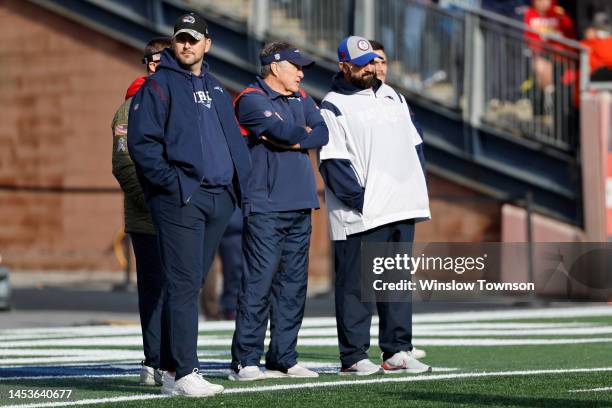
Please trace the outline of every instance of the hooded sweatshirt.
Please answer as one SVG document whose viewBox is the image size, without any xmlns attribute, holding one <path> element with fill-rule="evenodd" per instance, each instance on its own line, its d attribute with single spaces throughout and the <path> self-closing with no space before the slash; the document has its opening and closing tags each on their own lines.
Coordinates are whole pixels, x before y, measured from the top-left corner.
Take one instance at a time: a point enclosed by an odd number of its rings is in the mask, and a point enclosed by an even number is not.
<svg viewBox="0 0 612 408">
<path fill-rule="evenodd" d="M 422 151 L 422 140 L 411 118 L 411 113 L 404 98 L 389 86 L 377 80 L 372 88 L 360 89 L 347 82 L 339 72 L 334 78 L 332 88 L 321 104 L 321 113 L 329 130 L 329 143 L 321 149 L 319 157 L 321 162 L 320 169 L 325 182 L 325 194 L 332 240 L 345 240 L 347 235 L 359 233 L 390 223 L 412 219 L 421 220 L 430 218 L 429 204 Z"/>
<path fill-rule="evenodd" d="M 144 192 L 147 198 L 160 194 L 170 194 L 179 192 L 182 205 L 189 201 L 193 193 L 201 186 L 212 189 L 227 187 L 231 189 L 240 204 L 246 189 L 251 165 L 248 151 L 234 116 L 232 102 L 228 94 L 221 85 L 208 71 L 208 66 L 203 63 L 201 76 L 197 76 L 180 66 L 169 48 L 161 53 L 161 63 L 134 97 L 130 108 L 128 145 L 129 151 L 141 178 Z M 222 186 L 228 179 L 232 181 L 230 186 Z"/>
</svg>

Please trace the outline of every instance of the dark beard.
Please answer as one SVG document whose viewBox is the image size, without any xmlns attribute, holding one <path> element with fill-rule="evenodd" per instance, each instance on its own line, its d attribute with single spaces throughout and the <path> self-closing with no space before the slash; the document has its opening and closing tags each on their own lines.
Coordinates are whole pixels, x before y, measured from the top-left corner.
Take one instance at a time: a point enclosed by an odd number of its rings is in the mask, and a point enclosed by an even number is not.
<svg viewBox="0 0 612 408">
<path fill-rule="evenodd" d="M 367 89 L 372 87 L 376 78 L 375 74 L 359 77 L 351 75 L 350 80 L 353 85 L 361 89 Z"/>
</svg>

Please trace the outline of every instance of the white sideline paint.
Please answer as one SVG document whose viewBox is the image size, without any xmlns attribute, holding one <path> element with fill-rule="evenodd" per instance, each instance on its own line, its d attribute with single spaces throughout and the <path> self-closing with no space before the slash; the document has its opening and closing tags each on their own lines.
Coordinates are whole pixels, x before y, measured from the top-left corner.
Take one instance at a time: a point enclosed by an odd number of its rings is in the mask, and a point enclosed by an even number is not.
<svg viewBox="0 0 612 408">
<path fill-rule="evenodd" d="M 567 344 L 606 343 L 612 342 L 612 336 L 608 337 L 566 338 L 539 339 L 531 338 L 524 339 L 468 338 L 450 338 L 446 339 L 422 337 L 414 337 L 413 344 L 421 346 L 499 346 L 522 345 L 544 345 Z M 5 348 L 50 347 L 83 346 L 142 346 L 142 341 L 140 337 L 108 337 L 104 338 L 87 338 L 52 340 L 40 340 L 7 342 L 1 345 Z M 304 338 L 300 337 L 298 341 L 298 346 L 337 346 L 337 337 L 308 337 Z M 232 342 L 232 337 L 219 337 L 215 336 L 207 337 L 200 336 L 197 343 L 202 347 L 211 346 L 230 346 Z M 371 338 L 371 345 L 378 345 L 377 338 Z M 271 340 L 266 338 L 266 344 Z"/>
<path fill-rule="evenodd" d="M 496 330 L 475 328 L 470 330 L 454 329 L 450 330 L 442 329 L 431 330 L 422 326 L 413 326 L 413 336 L 467 337 L 500 336 L 516 337 L 553 336 L 559 335 L 570 336 L 589 335 L 612 334 L 612 326 L 584 327 L 535 328 L 528 330 L 516 331 L 520 329 Z M 337 334 L 336 328 L 318 328 L 316 329 L 303 329 L 299 332 L 299 336 L 304 338 L 313 337 L 335 337 Z M 374 336 L 378 336 L 378 327 L 371 327 L 370 334 Z"/>
<path fill-rule="evenodd" d="M 517 330 L 564 329 L 569 333 L 573 333 L 572 328 L 582 328 L 607 327 L 605 326 L 598 326 L 592 323 L 456 323 L 424 324 L 422 323 L 413 325 L 414 332 L 421 335 L 436 335 L 445 336 L 443 333 L 458 330 Z M 16 334 L 0 335 L 0 341 L 4 342 L 8 341 L 33 340 L 62 340 L 68 338 L 72 339 L 79 338 L 104 336 L 101 338 L 112 337 L 140 337 L 139 329 L 131 331 L 121 330 L 114 326 L 107 326 L 103 332 L 96 327 L 94 331 L 82 330 L 77 333 L 69 331 L 60 336 L 58 333 L 48 334 Z M 300 332 L 300 336 L 307 337 L 336 336 L 336 330 L 335 325 L 332 327 L 317 326 L 316 328 L 303 328 Z M 378 325 L 372 325 L 371 330 L 372 335 L 378 335 Z M 198 334 L 205 337 L 209 336 L 206 331 L 202 331 Z M 517 335 L 528 335 L 528 332 L 524 332 Z M 512 332 L 512 337 L 518 333 Z M 267 336 L 271 335 L 268 330 Z"/>
<path fill-rule="evenodd" d="M 600 306 L 590 306 L 559 308 L 539 308 L 516 310 L 481 311 L 471 312 L 443 313 L 437 313 L 417 314 L 413 315 L 413 323 L 440 322 L 476 321 L 530 319 L 555 318 L 562 318 L 612 316 L 612 305 L 602 305 Z"/>
<path fill-rule="evenodd" d="M 567 392 L 574 393 L 595 392 L 605 392 L 612 391 L 612 387 L 601 387 L 603 388 L 584 389 L 570 390 Z"/>
<path fill-rule="evenodd" d="M 590 306 L 550 308 L 524 309 L 446 313 L 432 313 L 414 314 L 412 323 L 468 322 L 525 319 L 560 318 L 612 316 L 612 305 L 602 305 L 598 306 Z M 140 334 L 140 329 L 138 325 L 118 326 L 111 326 L 89 325 L 91 326 L 40 328 L 10 329 L 0 330 L 0 336 L 6 335 L 29 334 L 63 334 L 67 332 L 77 334 L 83 331 L 102 335 L 107 330 L 112 328 L 112 334 L 117 334 L 117 330 L 125 334 Z M 232 321 L 217 321 L 213 322 L 199 321 L 203 331 L 229 330 L 233 331 L 236 324 Z M 335 318 L 330 317 L 322 318 L 304 318 L 302 327 L 335 326 Z M 372 320 L 373 324 L 378 324 L 378 317 L 374 316 Z"/>
<path fill-rule="evenodd" d="M 133 353 L 139 358 L 143 357 L 143 350 L 115 349 L 90 349 L 68 348 L 25 349 L 15 348 L 9 348 L 7 349 L 0 349 L 0 359 L 7 357 L 30 356 L 60 357 L 65 356 L 80 356 L 103 355 L 101 354 L 112 356 L 119 353 L 125 354 L 129 353 Z M 232 355 L 230 351 L 223 351 L 210 350 L 198 352 L 198 357 L 228 356 Z"/>
<path fill-rule="evenodd" d="M 544 370 L 505 371 L 497 372 L 463 373 L 449 374 L 437 374 L 395 377 L 389 377 L 361 380 L 325 381 L 321 382 L 303 383 L 278 385 L 229 388 L 225 390 L 223 394 L 234 394 L 291 390 L 308 388 L 309 389 L 372 384 L 431 381 L 461 379 L 513 376 L 545 375 L 556 374 L 579 373 L 610 372 L 612 367 L 602 367 L 600 368 L 554 369 Z M 109 403 L 166 398 L 170 398 L 165 396 L 148 394 L 141 395 L 68 401 L 13 405 L 4 405 L 3 408 L 37 408 Z"/>
<path fill-rule="evenodd" d="M 119 377 L 124 377 L 137 376 L 137 373 L 123 373 L 119 374 L 103 374 L 99 375 L 87 374 L 80 375 L 76 374 L 72 375 L 58 375 L 36 376 L 2 377 L 0 377 L 0 382 L 4 381 L 27 380 L 52 379 L 94 378 Z M 337 372 L 340 368 L 340 364 L 327 362 L 313 361 L 301 361 L 299 365 L 319 371 L 326 370 L 328 371 L 333 369 Z M 199 372 L 205 375 L 211 375 L 211 373 L 223 373 L 226 378 L 230 371 L 229 367 L 231 360 L 215 360 L 210 362 L 227 365 L 228 369 L 224 370 L 214 369 L 208 369 L 204 368 Z M 109 366 L 113 368 L 127 370 L 136 370 L 140 369 L 140 364 L 110 364 Z M 441 372 L 456 371 L 458 368 L 436 367 L 435 370 Z M 85 365 L 96 365 L 94 364 L 82 364 Z M 206 362 L 204 359 L 199 361 Z M 263 361 L 262 365 L 266 363 Z"/>
</svg>

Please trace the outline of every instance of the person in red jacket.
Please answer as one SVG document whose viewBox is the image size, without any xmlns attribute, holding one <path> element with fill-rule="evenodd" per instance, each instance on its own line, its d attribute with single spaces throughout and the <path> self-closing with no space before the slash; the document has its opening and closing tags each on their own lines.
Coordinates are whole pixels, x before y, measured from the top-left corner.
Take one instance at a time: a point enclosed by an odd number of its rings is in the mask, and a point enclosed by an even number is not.
<svg viewBox="0 0 612 408">
<path fill-rule="evenodd" d="M 571 39 L 576 39 L 574 25 L 570 17 L 567 15 L 562 7 L 558 6 L 556 0 L 532 0 L 532 6 L 527 9 L 524 18 L 524 22 L 532 30 L 526 31 L 525 35 L 528 47 L 534 52 L 534 69 L 537 82 L 541 89 L 551 92 L 550 88 L 554 85 L 553 76 L 553 63 L 550 58 L 555 56 L 555 49 L 560 49 L 564 48 L 558 42 L 554 41 L 554 37 L 563 37 Z"/>
<path fill-rule="evenodd" d="M 608 25 L 599 25 L 595 20 L 593 25 L 588 27 L 585 31 L 584 39 L 580 43 L 589 49 L 589 62 L 591 73 L 591 81 L 612 81 L 612 34 Z"/>
<path fill-rule="evenodd" d="M 561 36 L 566 38 L 575 39 L 576 35 L 573 22 L 569 16 L 567 15 L 562 7 L 558 6 L 556 0 L 534 0 L 531 7 L 527 8 L 524 18 L 524 23 L 536 33 L 531 32 L 527 32 L 526 35 L 529 39 L 535 40 L 534 43 L 541 41 L 547 41 L 550 34 Z"/>
</svg>

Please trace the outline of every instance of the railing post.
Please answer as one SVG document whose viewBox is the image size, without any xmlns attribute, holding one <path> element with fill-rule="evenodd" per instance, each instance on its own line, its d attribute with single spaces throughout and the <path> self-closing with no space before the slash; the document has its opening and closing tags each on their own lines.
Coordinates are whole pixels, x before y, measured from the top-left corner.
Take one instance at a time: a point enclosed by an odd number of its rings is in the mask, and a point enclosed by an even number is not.
<svg viewBox="0 0 612 408">
<path fill-rule="evenodd" d="M 590 71 L 589 56 L 587 51 L 583 49 L 579 49 L 580 69 L 580 79 L 579 77 L 580 85 L 580 93 L 587 91 L 589 87 L 590 77 Z"/>
<path fill-rule="evenodd" d="M 463 110 L 463 117 L 465 121 L 476 127 L 480 125 L 480 120 L 484 111 L 485 100 L 485 96 L 484 92 L 485 88 L 484 67 L 485 62 L 484 41 L 484 36 L 480 24 L 480 17 L 466 10 L 465 15 L 465 35 L 466 39 L 464 45 L 464 99 L 466 103 Z"/>
<path fill-rule="evenodd" d="M 350 2 L 354 7 L 356 9 L 354 13 L 353 32 L 349 33 L 352 35 L 359 35 L 369 39 L 373 39 L 376 33 L 375 26 L 375 19 L 376 5 L 374 0 L 355 0 Z"/>
<path fill-rule="evenodd" d="M 163 13 L 162 4 L 161 0 L 153 0 L 150 4 L 151 10 L 150 8 L 151 19 L 153 22 L 155 30 L 159 32 L 163 32 L 165 28 L 163 24 Z"/>
<path fill-rule="evenodd" d="M 269 27 L 269 19 L 270 13 L 269 4 L 269 0 L 251 0 L 251 12 L 249 16 L 248 23 L 249 33 L 257 39 L 262 40 L 265 38 L 265 34 Z"/>
<path fill-rule="evenodd" d="M 525 195 L 526 226 L 527 250 L 527 271 L 528 279 L 529 283 L 535 283 L 534 269 L 533 242 L 533 226 L 532 222 L 533 210 L 533 195 L 532 191 L 527 191 Z M 536 299 L 537 295 L 535 291 L 529 291 L 529 300 L 532 304 Z"/>
</svg>

